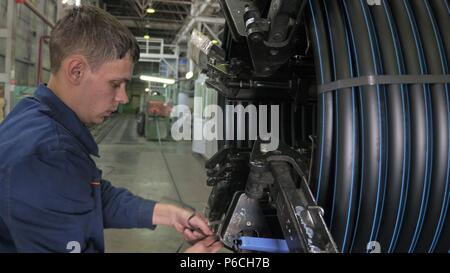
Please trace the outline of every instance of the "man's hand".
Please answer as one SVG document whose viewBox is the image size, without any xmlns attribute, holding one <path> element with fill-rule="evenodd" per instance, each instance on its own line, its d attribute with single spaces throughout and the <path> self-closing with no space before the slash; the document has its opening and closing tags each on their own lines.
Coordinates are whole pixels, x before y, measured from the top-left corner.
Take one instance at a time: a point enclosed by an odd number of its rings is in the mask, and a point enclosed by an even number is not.
<svg viewBox="0 0 450 273">
<path fill-rule="evenodd" d="M 213 233 L 209 227 L 206 219 L 199 213 L 195 213 L 186 209 L 181 208 L 173 205 L 168 204 L 164 204 L 158 203 L 155 207 L 153 215 L 153 224 L 162 224 L 174 227 L 178 232 L 182 233 L 184 237 L 189 243 L 194 244 L 199 241 L 204 239 L 209 236 L 213 236 Z"/>
<path fill-rule="evenodd" d="M 197 242 L 192 246 L 185 250 L 185 253 L 214 253 L 219 251 L 223 246 L 222 242 L 220 242 L 216 236 L 209 236 L 204 239 Z"/>
</svg>

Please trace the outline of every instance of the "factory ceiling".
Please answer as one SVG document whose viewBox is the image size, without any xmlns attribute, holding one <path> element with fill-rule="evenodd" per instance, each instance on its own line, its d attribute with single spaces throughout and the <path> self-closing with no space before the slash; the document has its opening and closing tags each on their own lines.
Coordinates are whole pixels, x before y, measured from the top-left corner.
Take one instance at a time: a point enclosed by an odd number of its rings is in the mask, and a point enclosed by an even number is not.
<svg viewBox="0 0 450 273">
<path fill-rule="evenodd" d="M 209 18 L 223 18 L 220 12 L 220 6 L 217 1 L 176 0 L 103 0 L 99 3 L 104 9 L 119 19 L 123 23 L 137 36 L 149 35 L 154 38 L 162 38 L 168 43 L 172 43 L 182 34 L 186 33 L 185 29 L 193 18 L 199 16 L 205 16 Z M 153 9 L 155 13 L 149 13 L 147 9 Z M 190 26 L 194 25 L 191 22 Z"/>
</svg>

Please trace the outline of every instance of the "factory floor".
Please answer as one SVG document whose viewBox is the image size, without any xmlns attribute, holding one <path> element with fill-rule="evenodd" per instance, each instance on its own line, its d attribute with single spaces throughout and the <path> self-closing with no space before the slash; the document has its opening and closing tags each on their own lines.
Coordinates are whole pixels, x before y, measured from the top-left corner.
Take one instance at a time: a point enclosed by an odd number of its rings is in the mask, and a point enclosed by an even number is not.
<svg viewBox="0 0 450 273">
<path fill-rule="evenodd" d="M 192 153 L 192 142 L 161 141 L 161 145 L 156 141 L 148 141 L 137 135 L 134 115 L 126 115 L 122 114 L 112 118 L 108 132 L 99 143 L 100 158 L 96 159 L 97 165 L 103 172 L 103 178 L 111 182 L 115 187 L 123 187 L 142 197 L 163 202 L 181 201 L 203 212 L 211 189 L 206 184 L 206 172 L 204 168 L 204 159 L 200 156 Z M 162 226 L 158 226 L 155 230 L 137 229 L 111 229 L 105 230 L 105 252 L 158 252 L 173 253 L 184 250 L 189 245 L 183 243 L 182 237 L 174 229 Z"/>
</svg>

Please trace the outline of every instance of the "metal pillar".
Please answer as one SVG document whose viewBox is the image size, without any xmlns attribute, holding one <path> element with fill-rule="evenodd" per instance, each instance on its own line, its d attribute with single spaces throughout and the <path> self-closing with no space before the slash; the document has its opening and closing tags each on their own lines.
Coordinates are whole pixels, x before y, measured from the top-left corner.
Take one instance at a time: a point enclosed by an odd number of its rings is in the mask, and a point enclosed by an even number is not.
<svg viewBox="0 0 450 273">
<path fill-rule="evenodd" d="M 16 14 L 16 5 L 15 0 L 8 0 L 7 11 L 6 39 L 5 65 L 5 98 L 6 102 L 5 109 L 5 116 L 11 111 L 11 93 L 14 91 L 15 83 L 16 85 L 15 78 L 15 29 L 14 25 Z"/>
<path fill-rule="evenodd" d="M 46 31 L 47 27 L 43 24 L 37 24 L 36 31 L 36 38 L 35 47 L 36 51 L 35 58 L 35 62 L 36 84 L 39 84 L 41 79 L 40 75 L 42 67 L 42 58 L 43 52 L 40 52 L 44 49 L 42 47 L 43 45 L 41 39 L 42 36 L 46 35 Z M 38 9 L 44 12 L 46 9 L 46 2 L 48 1 L 39 1 L 38 4 Z"/>
</svg>

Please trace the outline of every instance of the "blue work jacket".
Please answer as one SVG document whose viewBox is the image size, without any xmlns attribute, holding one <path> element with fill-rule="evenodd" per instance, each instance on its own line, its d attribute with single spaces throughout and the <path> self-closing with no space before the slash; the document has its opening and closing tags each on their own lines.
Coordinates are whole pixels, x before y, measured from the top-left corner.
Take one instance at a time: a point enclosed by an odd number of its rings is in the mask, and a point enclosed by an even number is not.
<svg viewBox="0 0 450 273">
<path fill-rule="evenodd" d="M 72 110 L 66 105 L 45 85 L 40 85 L 33 96 L 21 100 L 0 126 L 0 252 L 104 252 L 104 239 L 103 232 L 105 228 L 155 228 L 152 222 L 152 218 L 155 202 L 134 195 L 125 189 L 113 187 L 110 182 L 102 179 L 102 174 L 90 156 L 98 156 L 98 147 L 89 131 Z"/>
</svg>

